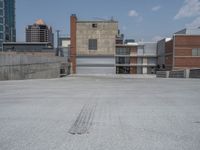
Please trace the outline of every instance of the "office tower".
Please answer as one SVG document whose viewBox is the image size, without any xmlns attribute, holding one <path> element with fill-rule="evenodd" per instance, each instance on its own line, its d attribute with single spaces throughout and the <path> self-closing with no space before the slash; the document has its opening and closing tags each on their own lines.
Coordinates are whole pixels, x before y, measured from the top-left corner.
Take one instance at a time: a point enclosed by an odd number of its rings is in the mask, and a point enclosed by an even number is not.
<svg viewBox="0 0 200 150">
<path fill-rule="evenodd" d="M 15 0 L 0 0 L 0 48 L 2 51 L 2 46 L 3 42 L 15 42 L 16 40 L 16 31 L 15 14 Z"/>
<path fill-rule="evenodd" d="M 42 19 L 38 19 L 33 25 L 28 25 L 26 29 L 26 42 L 47 42 L 51 43 L 52 47 L 54 42 L 53 38 L 52 27 L 49 26 L 45 24 L 45 23 Z"/>
</svg>

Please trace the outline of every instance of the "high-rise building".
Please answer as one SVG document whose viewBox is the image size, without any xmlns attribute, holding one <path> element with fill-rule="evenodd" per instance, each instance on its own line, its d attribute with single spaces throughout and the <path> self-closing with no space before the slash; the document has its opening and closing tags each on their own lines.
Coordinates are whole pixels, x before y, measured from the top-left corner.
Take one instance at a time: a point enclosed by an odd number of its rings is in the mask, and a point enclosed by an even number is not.
<svg viewBox="0 0 200 150">
<path fill-rule="evenodd" d="M 15 0 L 0 0 L 0 49 L 2 49 L 3 42 L 15 42 L 16 40 L 16 31 L 15 14 Z"/>
<path fill-rule="evenodd" d="M 43 20 L 41 19 L 37 20 L 33 25 L 28 25 L 26 29 L 26 42 L 47 42 L 51 43 L 52 47 L 54 44 L 54 40 L 53 35 L 52 28 L 51 26 L 47 26 Z"/>
</svg>

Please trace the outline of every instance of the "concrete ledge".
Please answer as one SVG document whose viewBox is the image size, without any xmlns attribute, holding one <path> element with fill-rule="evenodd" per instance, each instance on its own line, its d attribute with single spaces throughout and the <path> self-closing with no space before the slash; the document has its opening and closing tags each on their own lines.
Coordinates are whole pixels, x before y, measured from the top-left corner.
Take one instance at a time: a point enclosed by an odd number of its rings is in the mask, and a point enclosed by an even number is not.
<svg viewBox="0 0 200 150">
<path fill-rule="evenodd" d="M 170 71 L 169 74 L 169 78 L 186 78 L 185 73 L 186 75 L 185 70 L 178 70 L 176 71 Z"/>
<path fill-rule="evenodd" d="M 76 77 L 96 77 L 111 78 L 134 78 L 141 79 L 139 78 L 148 79 L 156 78 L 156 75 L 152 74 L 154 75 L 148 74 L 72 74 L 69 76 Z"/>
<path fill-rule="evenodd" d="M 43 79 L 52 78 L 56 78 L 60 77 L 60 63 L 42 63 L 40 64 L 32 64 L 16 65 L 4 66 L 0 66 L 0 80 L 15 80 L 32 79 Z"/>
<path fill-rule="evenodd" d="M 200 68 L 198 69 L 190 69 L 189 79 L 190 78 L 200 78 Z"/>
<path fill-rule="evenodd" d="M 0 80 L 14 80 L 33 79 L 41 79 L 58 78 L 62 75 L 63 76 L 69 74 L 69 65 L 67 62 L 65 58 L 57 57 L 34 56 L 30 55 L 20 54 L 21 55 L 15 54 L 0 54 Z"/>
<path fill-rule="evenodd" d="M 159 78 L 169 78 L 169 71 L 157 71 L 156 73 L 156 77 Z"/>
<path fill-rule="evenodd" d="M 200 69 L 198 68 L 196 69 L 189 69 L 181 70 L 165 71 L 157 71 L 156 76 L 158 78 L 200 78 Z"/>
</svg>

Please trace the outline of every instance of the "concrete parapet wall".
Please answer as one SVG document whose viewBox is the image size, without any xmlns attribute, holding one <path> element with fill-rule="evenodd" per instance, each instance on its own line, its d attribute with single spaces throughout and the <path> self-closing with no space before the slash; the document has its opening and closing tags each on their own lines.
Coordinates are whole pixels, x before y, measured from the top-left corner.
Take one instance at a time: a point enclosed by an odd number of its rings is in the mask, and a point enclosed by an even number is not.
<svg viewBox="0 0 200 150">
<path fill-rule="evenodd" d="M 0 54 L 0 80 L 14 80 L 33 79 L 41 79 L 52 78 L 56 78 L 60 77 L 61 68 L 62 69 L 68 69 L 68 65 L 65 59 L 64 58 L 56 57 L 33 56 L 29 55 L 4 54 Z M 65 66 L 67 67 L 62 67 Z M 69 71 L 64 71 L 67 72 Z"/>
<path fill-rule="evenodd" d="M 192 78 L 200 78 L 200 68 L 198 69 L 191 69 L 190 72 L 189 77 Z"/>
<path fill-rule="evenodd" d="M 170 71 L 169 74 L 169 78 L 185 78 L 186 77 L 185 74 L 185 70 L 180 70 L 176 71 Z"/>
<path fill-rule="evenodd" d="M 159 78 L 168 78 L 169 76 L 169 71 L 157 71 L 156 73 L 156 77 Z"/>
<path fill-rule="evenodd" d="M 198 69 L 188 69 L 182 70 L 166 71 L 157 71 L 156 76 L 158 78 L 200 78 L 200 68 Z"/>
</svg>

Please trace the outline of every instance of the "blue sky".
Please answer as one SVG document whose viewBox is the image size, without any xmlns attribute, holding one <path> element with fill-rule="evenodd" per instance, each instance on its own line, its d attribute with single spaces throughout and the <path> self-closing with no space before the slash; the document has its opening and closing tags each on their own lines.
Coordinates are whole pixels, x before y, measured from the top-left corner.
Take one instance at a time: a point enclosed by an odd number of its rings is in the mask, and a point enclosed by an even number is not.
<svg viewBox="0 0 200 150">
<path fill-rule="evenodd" d="M 161 38 L 166 37 L 170 37 L 173 33 L 186 27 L 194 28 L 200 26 L 200 0 L 16 0 L 16 14 L 17 36 L 17 41 L 25 41 L 25 27 L 30 24 L 32 24 L 38 19 L 42 19 L 49 25 L 53 27 L 54 31 L 58 29 L 61 30 L 61 35 L 68 35 L 70 29 L 69 22 L 69 18 L 71 14 L 76 14 L 80 20 L 97 20 L 98 18 L 109 19 L 112 17 L 119 22 L 119 28 L 123 34 L 124 33 L 126 38 L 132 38 L 137 41 L 141 40 L 148 41 L 154 41 Z"/>
</svg>

